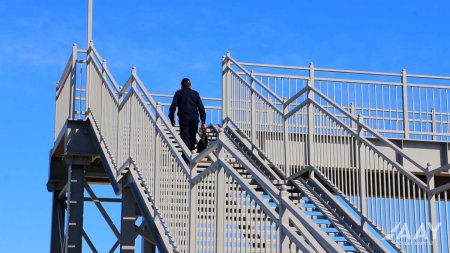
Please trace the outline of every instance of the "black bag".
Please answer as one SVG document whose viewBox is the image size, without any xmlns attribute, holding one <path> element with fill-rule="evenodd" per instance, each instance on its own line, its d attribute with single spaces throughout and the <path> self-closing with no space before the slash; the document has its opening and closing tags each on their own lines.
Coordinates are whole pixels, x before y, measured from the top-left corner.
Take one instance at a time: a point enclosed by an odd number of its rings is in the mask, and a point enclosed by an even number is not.
<svg viewBox="0 0 450 253">
<path fill-rule="evenodd" d="M 198 143 L 197 144 L 197 153 L 199 153 L 203 151 L 208 145 L 208 140 L 206 132 L 206 130 L 202 130 L 201 135 L 201 137 Z"/>
</svg>

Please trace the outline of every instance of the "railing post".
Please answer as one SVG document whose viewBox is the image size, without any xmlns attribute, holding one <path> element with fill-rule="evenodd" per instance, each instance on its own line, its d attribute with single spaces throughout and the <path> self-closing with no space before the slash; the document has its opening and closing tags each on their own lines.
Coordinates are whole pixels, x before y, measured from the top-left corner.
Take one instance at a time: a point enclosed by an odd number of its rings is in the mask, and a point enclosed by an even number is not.
<svg viewBox="0 0 450 253">
<path fill-rule="evenodd" d="M 133 110 L 133 105 L 134 103 L 132 99 L 131 98 L 127 101 L 130 105 L 129 113 L 130 111 L 129 118 L 129 136 L 128 157 L 133 157 L 134 146 L 133 139 L 134 132 L 133 125 L 135 123 Z M 130 95 L 133 91 L 136 92 L 136 83 L 134 79 L 133 82 L 131 84 Z M 132 67 L 132 75 L 134 76 L 136 73 L 136 67 Z M 137 93 L 136 96 L 138 96 Z"/>
<path fill-rule="evenodd" d="M 367 217 L 367 207 L 366 184 L 366 176 L 365 159 L 363 156 L 364 152 L 364 148 L 361 141 L 359 140 L 357 141 L 358 145 L 358 156 L 357 160 L 359 169 L 359 176 L 358 180 L 359 182 L 360 204 L 360 209 L 363 216 L 363 217 Z M 363 120 L 363 117 L 360 113 L 357 118 L 358 122 L 357 130 L 358 132 L 358 136 L 363 137 L 364 137 L 364 132 L 362 127 L 361 124 Z M 362 218 L 361 224 L 364 230 L 368 229 L 367 228 L 367 224 Z"/>
<path fill-rule="evenodd" d="M 355 105 L 352 103 L 350 103 L 350 109 L 349 107 L 350 114 L 355 115 L 356 113 Z M 353 120 L 350 119 L 350 125 L 351 129 L 354 129 L 355 127 L 355 122 L 354 124 Z"/>
<path fill-rule="evenodd" d="M 223 113 L 222 111 L 223 124 L 225 123 L 224 120 L 229 117 L 231 118 L 230 112 L 231 96 L 231 82 L 229 74 L 230 72 L 228 69 L 230 66 L 229 62 L 230 52 L 228 51 L 222 60 L 222 101 Z"/>
<path fill-rule="evenodd" d="M 89 45 L 89 44 L 92 39 L 92 22 L 93 4 L 93 0 L 88 0 L 87 15 L 87 37 L 88 47 Z"/>
<path fill-rule="evenodd" d="M 438 232 L 437 234 L 438 229 L 435 229 L 437 225 L 441 225 L 442 224 L 437 224 L 436 211 L 436 202 L 435 195 L 430 193 L 432 192 L 432 191 L 435 187 L 435 182 L 434 175 L 431 171 L 435 168 L 433 168 L 431 163 L 427 163 L 427 193 L 429 209 L 428 208 L 429 214 L 429 219 L 430 224 L 425 225 L 431 230 L 431 245 L 430 245 L 432 250 L 431 252 L 435 253 L 439 252 L 437 236 L 438 236 Z"/>
<path fill-rule="evenodd" d="M 309 165 L 313 165 L 313 160 L 312 162 L 313 156 L 313 148 L 314 142 L 313 144 L 314 138 L 313 140 L 314 132 L 314 109 L 313 104 L 309 103 L 308 104 L 308 157 L 307 157 Z M 309 75 L 308 86 L 312 88 L 313 86 L 314 88 L 314 79 L 315 77 L 314 64 L 311 62 L 309 66 Z M 312 90 L 308 90 L 308 98 L 310 101 L 314 101 L 314 94 Z"/>
<path fill-rule="evenodd" d="M 86 58 L 86 110 L 85 114 L 87 117 L 87 111 L 88 111 L 90 107 L 89 106 L 90 96 L 89 92 L 92 72 L 92 66 L 91 61 L 93 61 L 92 52 L 93 45 L 93 41 L 90 41 L 88 45 L 87 53 Z"/>
<path fill-rule="evenodd" d="M 253 90 L 255 88 L 254 73 L 252 69 L 251 74 L 251 88 L 252 86 L 251 95 L 251 111 L 250 109 L 251 117 L 251 140 L 253 144 L 256 144 L 256 101 L 256 95 Z"/>
<path fill-rule="evenodd" d="M 286 252 L 290 252 L 289 249 L 289 242 L 288 238 L 284 232 L 283 229 L 285 227 L 289 227 L 289 212 L 284 205 L 284 198 L 288 198 L 288 194 L 286 185 L 283 184 L 280 189 L 279 202 L 279 215 L 280 219 L 279 236 L 280 240 L 279 249 L 278 251 L 282 253 Z"/>
<path fill-rule="evenodd" d="M 437 140 L 437 133 L 436 116 L 434 107 L 432 108 L 431 109 L 432 126 L 431 128 L 432 132 L 432 140 Z"/>
<path fill-rule="evenodd" d="M 289 170 L 290 166 L 289 160 L 290 154 L 287 153 L 290 152 L 289 145 L 289 128 L 288 130 L 289 124 L 289 118 L 285 118 L 285 116 L 288 112 L 288 108 L 286 104 L 285 104 L 287 100 L 285 96 L 283 99 L 283 141 L 284 147 L 283 145 L 284 153 L 284 172 L 286 176 L 290 176 Z"/>
<path fill-rule="evenodd" d="M 71 74 L 72 78 L 70 84 L 70 100 L 69 115 L 69 119 L 74 119 L 75 109 L 76 86 L 76 79 L 77 61 L 77 57 L 78 51 L 77 44 L 73 44 L 72 49 L 72 65 Z"/>
<path fill-rule="evenodd" d="M 403 125 L 404 137 L 405 139 L 409 139 L 409 121 L 408 102 L 408 90 L 406 69 L 402 69 L 402 90 L 403 110 Z"/>
<path fill-rule="evenodd" d="M 107 84 L 106 83 L 106 72 L 107 64 L 106 60 L 103 60 L 102 64 L 102 68 L 101 77 L 102 77 L 101 84 L 102 86 L 100 90 L 100 94 L 96 95 L 99 96 L 101 108 L 100 107 L 101 113 L 102 114 L 98 116 L 101 118 L 101 122 L 102 126 L 100 126 L 102 130 L 104 124 L 111 124 L 105 122 L 104 117 L 106 116 L 105 109 L 106 109 L 104 105 L 103 107 L 103 99 L 104 91 L 108 90 L 106 88 Z M 110 108 L 107 109 L 110 110 Z"/>
<path fill-rule="evenodd" d="M 153 178 L 154 184 L 154 190 L 153 194 L 155 201 L 155 202 L 159 204 L 158 197 L 160 177 L 160 154 L 161 156 L 160 148 L 161 138 L 159 135 L 158 130 L 157 130 L 161 120 L 159 115 L 160 114 L 156 113 L 155 127 L 154 132 L 154 149 L 153 147 L 154 155 L 154 180 Z M 160 103 L 158 102 L 156 106 L 156 112 L 160 111 Z"/>
<path fill-rule="evenodd" d="M 225 234 L 225 215 L 226 191 L 226 179 L 225 172 L 223 166 L 219 166 L 216 171 L 216 204 L 215 208 L 216 212 L 216 236 L 215 241 L 216 249 L 216 253 L 220 253 L 225 252 L 225 246 L 224 242 Z M 219 147 L 218 158 L 220 159 L 224 158 L 224 151 L 223 147 Z M 219 134 L 218 138 L 220 139 L 223 134 L 223 129 L 219 129 Z"/>
<path fill-rule="evenodd" d="M 196 247 L 197 217 L 197 203 L 198 185 L 193 183 L 192 180 L 197 174 L 197 166 L 195 163 L 194 167 L 191 163 L 190 168 L 190 195 L 189 216 L 189 252 L 196 252 Z"/>
</svg>

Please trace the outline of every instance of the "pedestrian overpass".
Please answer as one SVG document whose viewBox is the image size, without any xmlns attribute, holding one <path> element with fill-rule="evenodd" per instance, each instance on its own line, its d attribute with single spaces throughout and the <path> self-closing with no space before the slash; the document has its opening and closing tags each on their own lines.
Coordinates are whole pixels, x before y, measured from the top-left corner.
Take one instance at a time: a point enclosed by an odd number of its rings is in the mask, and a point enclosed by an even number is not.
<svg viewBox="0 0 450 253">
<path fill-rule="evenodd" d="M 126 84 L 118 85 L 92 41 L 85 51 L 75 45 L 56 89 L 55 138 L 50 154 L 49 180 L 46 187 L 53 195 L 51 241 L 51 252 L 98 252 L 83 224 L 85 202 L 93 202 L 109 225 L 115 236 L 110 252 L 135 252 L 137 238 L 142 240 L 141 252 L 207 252 L 449 252 L 449 207 L 450 77 L 412 75 L 403 70 L 400 74 L 316 68 L 312 63 L 307 67 L 284 66 L 239 62 L 228 53 L 222 59 L 222 98 L 205 98 L 210 145 L 202 153 L 191 153 L 180 139 L 176 128 L 172 127 L 167 117 L 170 95 L 154 94 L 142 83 L 134 67 Z M 90 186 L 107 183 L 119 198 L 99 198 Z M 114 224 L 104 204 L 110 202 L 121 204 L 121 224 Z M 189 165 L 182 158 L 182 153 L 189 157 Z"/>
</svg>

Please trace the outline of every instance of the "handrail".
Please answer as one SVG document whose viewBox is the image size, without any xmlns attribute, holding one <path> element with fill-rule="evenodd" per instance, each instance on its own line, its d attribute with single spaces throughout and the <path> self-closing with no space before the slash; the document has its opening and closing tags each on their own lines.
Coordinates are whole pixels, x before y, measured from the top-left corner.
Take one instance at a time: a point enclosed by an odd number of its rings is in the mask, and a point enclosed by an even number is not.
<svg viewBox="0 0 450 253">
<path fill-rule="evenodd" d="M 445 184 L 433 189 L 430 192 L 429 191 L 430 195 L 434 195 L 442 192 L 450 190 L 450 183 L 447 183 Z"/>
<path fill-rule="evenodd" d="M 273 166 L 275 174 L 284 175 L 284 172 L 277 167 L 274 162 L 270 160 L 270 158 L 266 155 L 264 151 L 262 150 L 250 140 L 250 139 L 239 127 L 233 120 L 228 117 L 224 119 L 224 126 L 234 132 L 236 131 L 232 128 L 236 129 L 239 135 L 239 137 L 241 137 L 247 141 L 248 141 L 251 146 L 251 149 L 254 149 L 260 153 L 260 156 L 268 162 L 270 166 Z M 230 127 L 229 124 L 233 125 L 233 128 Z"/>
<path fill-rule="evenodd" d="M 267 99 L 258 91 L 249 84 L 248 83 L 248 82 L 239 75 L 232 69 L 230 69 L 231 72 L 235 74 L 237 78 L 238 78 L 252 91 L 261 99 L 265 102 L 271 107 L 279 113 L 282 114 L 281 110 L 274 105 Z M 282 102 L 278 97 L 274 97 L 278 100 L 279 100 L 281 104 Z"/>
<path fill-rule="evenodd" d="M 56 95 L 56 99 L 58 98 L 61 91 L 65 83 L 65 79 L 66 81 L 69 76 L 71 70 L 73 66 L 73 58 L 75 57 L 77 57 L 72 54 L 71 54 L 61 77 L 58 83 L 57 84 L 56 91 L 57 91 Z"/>
<path fill-rule="evenodd" d="M 173 98 L 173 95 L 167 94 L 162 94 L 154 93 L 149 94 L 153 97 L 158 97 L 169 98 Z M 214 101 L 221 101 L 223 100 L 219 98 L 209 97 L 202 97 L 204 96 L 201 97 L 203 101 L 207 100 Z"/>
<path fill-rule="evenodd" d="M 320 105 L 314 101 L 309 102 L 313 104 L 324 113 L 334 120 L 335 122 L 339 123 L 341 127 L 342 127 L 360 141 L 373 150 L 377 152 L 377 154 L 394 166 L 405 175 L 410 179 L 412 180 L 425 191 L 427 190 L 427 185 L 409 171 L 405 169 L 399 164 L 398 163 L 387 156 L 382 152 L 378 151 L 378 150 L 374 144 L 362 136 L 359 135 L 339 119 L 332 114 L 326 110 L 322 109 Z"/>
<path fill-rule="evenodd" d="M 434 170 L 428 171 L 427 175 L 428 174 L 433 175 L 443 172 L 448 172 L 449 169 L 450 171 L 450 164 L 446 164 L 448 165 L 444 165 L 438 168 L 432 169 Z"/>
<path fill-rule="evenodd" d="M 183 153 L 188 157 L 191 157 L 192 155 L 191 151 L 189 149 L 181 138 L 176 132 L 164 114 L 158 109 L 156 109 L 157 116 L 160 118 L 169 130 L 173 138 L 175 138 L 178 144 L 181 148 Z M 139 87 L 143 92 L 145 96 L 149 101 L 154 108 L 158 108 L 157 104 L 151 96 L 142 82 L 135 72 L 132 75 L 139 86 Z"/>
<path fill-rule="evenodd" d="M 228 56 L 227 59 L 229 60 L 235 65 L 239 68 L 248 76 L 254 81 L 260 85 L 266 91 L 270 94 L 280 102 L 284 102 L 283 101 L 282 99 L 278 97 L 279 96 L 265 86 L 261 81 L 255 78 L 254 77 L 254 76 L 244 68 L 235 60 L 230 56 Z M 232 70 L 231 68 L 230 70 Z"/>
<path fill-rule="evenodd" d="M 402 86 L 402 84 L 398 82 L 392 82 L 378 81 L 364 80 L 350 79 L 332 78 L 326 77 L 328 78 L 316 77 L 315 76 L 315 80 L 317 81 L 321 81 L 340 82 L 351 83 L 368 84 L 381 85 L 398 86 Z"/>
<path fill-rule="evenodd" d="M 120 90 L 119 84 L 118 86 L 117 83 L 115 79 L 110 72 L 108 68 L 105 68 L 106 75 L 107 75 L 110 80 L 111 80 L 113 85 L 117 92 L 118 91 Z M 96 57 L 100 62 L 105 62 L 105 61 L 100 55 L 94 46 L 93 42 L 91 40 L 89 50 L 93 50 L 92 51 Z"/>
<path fill-rule="evenodd" d="M 286 101 L 283 104 L 284 108 L 285 107 L 289 105 L 301 96 L 307 92 L 308 92 L 308 86 L 305 86 L 305 87 L 290 98 Z"/>
<path fill-rule="evenodd" d="M 362 122 L 358 122 L 358 120 L 351 114 L 333 101 L 323 94 L 320 91 L 313 87 L 309 88 L 316 93 L 318 95 L 336 108 L 343 114 L 352 120 L 359 123 L 356 123 L 361 126 L 363 129 L 371 134 L 388 146 L 393 149 L 399 154 L 401 155 L 418 168 L 424 172 L 427 170 L 423 167 L 424 166 L 419 165 L 416 161 L 407 155 L 399 148 L 383 136 Z M 313 102 L 317 105 L 320 106 L 315 101 L 311 101 Z"/>
<path fill-rule="evenodd" d="M 363 71 L 343 69 L 321 68 L 316 67 L 314 71 L 321 72 L 339 73 L 348 74 L 368 75 L 379 76 L 402 77 L 402 73 L 385 72 L 367 71 Z M 282 69 L 307 71 L 310 69 L 307 67 L 292 66 L 286 65 L 266 64 L 254 63 L 244 62 L 240 62 L 240 66 L 259 67 L 265 68 Z M 421 74 L 407 74 L 407 77 L 416 78 L 439 79 L 446 80 L 450 80 L 450 76 L 423 75 Z"/>
</svg>

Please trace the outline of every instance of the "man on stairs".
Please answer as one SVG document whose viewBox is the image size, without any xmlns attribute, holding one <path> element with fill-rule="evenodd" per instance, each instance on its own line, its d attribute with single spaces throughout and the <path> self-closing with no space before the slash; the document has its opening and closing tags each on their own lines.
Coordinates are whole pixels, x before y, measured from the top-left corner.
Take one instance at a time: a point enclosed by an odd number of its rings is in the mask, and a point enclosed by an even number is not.
<svg viewBox="0 0 450 253">
<path fill-rule="evenodd" d="M 177 116 L 179 117 L 180 133 L 181 138 L 186 145 L 191 151 L 195 149 L 196 139 L 196 135 L 198 130 L 199 116 L 200 118 L 202 131 L 206 129 L 206 115 L 203 103 L 198 92 L 191 89 L 191 81 L 187 78 L 183 78 L 181 82 L 181 89 L 177 91 L 174 95 L 172 103 L 170 107 L 169 114 L 169 118 L 171 122 L 172 126 L 175 126 L 175 121 L 174 116 L 176 108 L 178 108 Z M 183 155 L 183 157 L 187 162 L 187 160 Z"/>
</svg>

